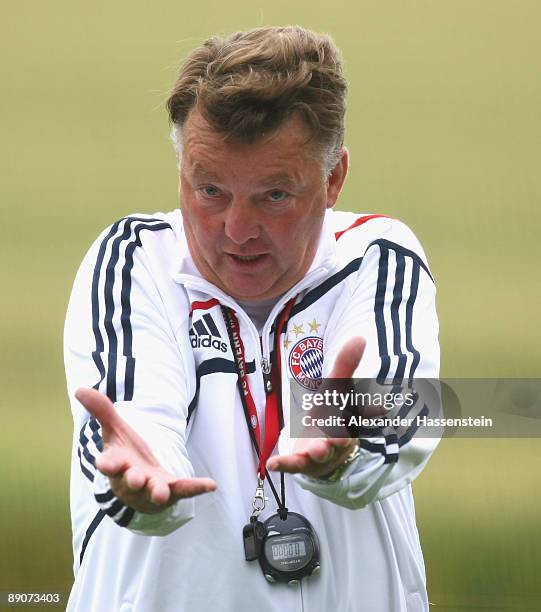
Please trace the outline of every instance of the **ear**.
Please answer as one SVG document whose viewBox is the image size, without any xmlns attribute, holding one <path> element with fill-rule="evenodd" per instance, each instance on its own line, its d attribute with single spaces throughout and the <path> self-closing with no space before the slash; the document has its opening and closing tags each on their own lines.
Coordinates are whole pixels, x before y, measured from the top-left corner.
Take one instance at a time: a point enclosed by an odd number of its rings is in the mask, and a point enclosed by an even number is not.
<svg viewBox="0 0 541 612">
<path fill-rule="evenodd" d="M 341 156 L 338 162 L 330 174 L 327 180 L 327 208 L 332 208 L 335 204 L 338 198 L 346 178 L 349 165 L 349 152 L 344 146 L 341 152 Z"/>
<path fill-rule="evenodd" d="M 348 172 L 349 164 L 349 152 L 346 147 L 342 147 L 342 152 L 337 164 L 332 170 L 327 181 L 327 208 L 332 208 L 338 199 Z"/>
</svg>

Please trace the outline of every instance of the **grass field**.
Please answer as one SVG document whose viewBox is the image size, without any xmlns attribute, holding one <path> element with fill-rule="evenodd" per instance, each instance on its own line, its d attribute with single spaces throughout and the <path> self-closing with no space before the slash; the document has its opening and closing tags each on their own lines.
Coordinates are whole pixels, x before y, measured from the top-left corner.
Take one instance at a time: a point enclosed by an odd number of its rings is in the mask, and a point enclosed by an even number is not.
<svg viewBox="0 0 541 612">
<path fill-rule="evenodd" d="M 536 0 L 403 0 L 318 3 L 201 2 L 189 7 L 168 0 L 152 5 L 141 1 L 106 3 L 3 1 L 0 10 L 1 127 L 2 317 L 0 321 L 2 389 L 0 543 L 0 591 L 20 589 L 69 591 L 71 580 L 68 475 L 71 434 L 69 408 L 65 397 L 61 349 L 63 317 L 73 277 L 84 252 L 99 230 L 126 213 L 168 210 L 177 205 L 175 168 L 163 103 L 180 58 L 205 36 L 263 24 L 298 23 L 332 34 L 343 51 L 350 84 L 347 142 L 353 166 L 339 207 L 364 212 L 381 212 L 404 219 L 421 239 L 438 282 L 443 377 L 539 377 L 541 373 L 541 298 L 540 265 L 541 41 L 539 34 L 541 4 Z M 438 610 L 541 610 L 541 547 L 539 466 L 540 440 L 467 440 L 445 439 L 415 486 L 418 520 L 428 573 L 430 599 Z"/>
</svg>

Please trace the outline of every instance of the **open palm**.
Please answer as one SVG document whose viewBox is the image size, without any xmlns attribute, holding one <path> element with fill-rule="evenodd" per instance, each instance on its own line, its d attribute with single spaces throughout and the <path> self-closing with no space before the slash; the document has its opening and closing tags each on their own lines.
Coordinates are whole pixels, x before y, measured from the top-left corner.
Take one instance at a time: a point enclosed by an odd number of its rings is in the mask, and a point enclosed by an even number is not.
<svg viewBox="0 0 541 612">
<path fill-rule="evenodd" d="M 146 443 L 118 414 L 109 398 L 94 389 L 81 388 L 76 391 L 75 396 L 87 410 L 101 424 L 104 450 L 96 459 L 96 467 L 109 478 L 113 492 L 124 504 L 144 513 L 157 513 L 179 500 L 215 490 L 216 484 L 211 478 L 179 478 L 169 473 L 161 466 Z"/>
</svg>

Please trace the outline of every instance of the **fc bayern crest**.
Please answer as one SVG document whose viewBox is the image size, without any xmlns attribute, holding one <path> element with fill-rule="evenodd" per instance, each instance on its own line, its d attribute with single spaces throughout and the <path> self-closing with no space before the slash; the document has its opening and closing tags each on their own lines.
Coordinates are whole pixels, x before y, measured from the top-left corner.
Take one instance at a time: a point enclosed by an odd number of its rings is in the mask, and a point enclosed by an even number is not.
<svg viewBox="0 0 541 612">
<path fill-rule="evenodd" d="M 321 383 L 323 360 L 323 339 L 315 336 L 309 336 L 297 342 L 293 347 L 289 356 L 289 367 L 292 374 L 297 381 L 303 386 L 308 389 L 317 389 Z"/>
</svg>

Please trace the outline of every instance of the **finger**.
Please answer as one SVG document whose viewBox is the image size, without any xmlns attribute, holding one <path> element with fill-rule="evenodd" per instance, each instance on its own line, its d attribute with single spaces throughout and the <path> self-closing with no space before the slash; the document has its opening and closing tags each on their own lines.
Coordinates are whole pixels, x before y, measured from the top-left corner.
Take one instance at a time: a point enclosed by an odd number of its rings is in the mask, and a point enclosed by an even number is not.
<svg viewBox="0 0 541 612">
<path fill-rule="evenodd" d="M 330 438 L 327 440 L 330 445 L 333 451 L 329 461 L 332 460 L 334 462 L 341 462 L 345 460 L 351 453 L 358 444 L 357 438 Z"/>
<path fill-rule="evenodd" d="M 110 477 L 120 476 L 126 470 L 130 467 L 129 463 L 125 457 L 120 453 L 113 451 L 105 451 L 96 458 L 96 466 L 99 471 Z"/>
<path fill-rule="evenodd" d="M 309 442 L 302 451 L 298 452 L 298 454 L 305 454 L 318 463 L 325 463 L 331 460 L 335 453 L 334 447 L 329 442 L 327 439 L 312 439 L 314 440 L 309 440 Z"/>
<path fill-rule="evenodd" d="M 105 443 L 109 442 L 111 436 L 113 432 L 118 425 L 119 421 L 118 415 L 111 400 L 105 395 L 94 389 L 84 388 L 80 388 L 75 391 L 75 396 L 79 402 L 83 405 L 88 412 L 98 420 L 102 427 L 102 436 Z"/>
<path fill-rule="evenodd" d="M 171 496 L 176 499 L 180 499 L 192 497 L 216 490 L 217 486 L 215 481 L 209 478 L 182 478 L 184 479 L 179 479 L 169 484 L 171 492 Z"/>
<path fill-rule="evenodd" d="M 307 454 L 315 461 L 319 463 L 324 463 L 332 460 L 337 456 L 348 452 L 349 447 L 355 445 L 355 440 L 349 438 L 299 438 L 296 443 L 293 450 L 295 454 Z"/>
<path fill-rule="evenodd" d="M 318 451 L 309 453 L 310 458 L 316 462 L 322 464 L 327 463 L 333 460 L 335 456 L 336 452 L 334 446 L 329 446 L 323 451 Z"/>
<path fill-rule="evenodd" d="M 119 443 L 125 448 L 131 449 L 142 461 L 146 462 L 153 467 L 158 467 L 159 465 L 150 448 L 144 440 L 118 413 L 109 398 L 94 389 L 80 388 L 75 393 L 76 397 L 83 405 L 100 423 L 102 427 L 102 436 L 105 444 L 107 445 L 114 441 Z"/>
<path fill-rule="evenodd" d="M 170 495 L 170 489 L 167 482 L 163 478 L 157 477 L 151 477 L 147 483 L 147 487 L 150 499 L 153 504 L 160 506 L 165 504 L 169 501 Z"/>
<path fill-rule="evenodd" d="M 356 445 L 357 441 L 355 438 L 348 437 L 346 438 L 342 437 L 338 438 L 328 438 L 327 441 L 334 447 L 338 449 Z"/>
<path fill-rule="evenodd" d="M 138 467 L 132 467 L 125 471 L 124 477 L 124 481 L 126 486 L 131 492 L 135 492 L 139 491 L 144 488 L 147 482 L 147 477 Z"/>
<path fill-rule="evenodd" d="M 267 461 L 266 468 L 270 471 L 278 471 L 288 473 L 304 473 L 310 466 L 312 462 L 311 458 L 307 455 L 296 454 L 292 455 L 274 456 Z"/>
<path fill-rule="evenodd" d="M 339 352 L 336 358 L 333 369 L 329 375 L 329 378 L 352 378 L 355 371 L 359 364 L 364 352 L 366 344 L 366 340 L 359 336 L 349 339 Z"/>
</svg>

